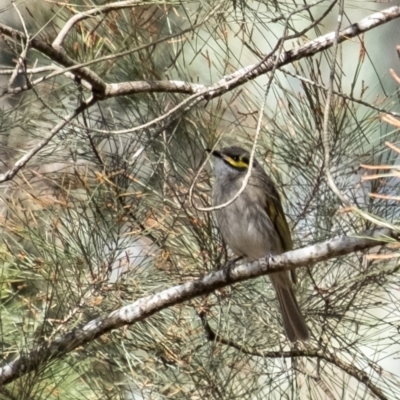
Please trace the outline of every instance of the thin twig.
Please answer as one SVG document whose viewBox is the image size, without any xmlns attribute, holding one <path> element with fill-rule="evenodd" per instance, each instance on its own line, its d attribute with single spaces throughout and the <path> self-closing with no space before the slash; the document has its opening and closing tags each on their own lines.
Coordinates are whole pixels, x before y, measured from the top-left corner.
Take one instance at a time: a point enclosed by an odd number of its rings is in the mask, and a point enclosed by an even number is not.
<svg viewBox="0 0 400 400">
<path fill-rule="evenodd" d="M 228 272 L 224 269 L 217 270 L 197 280 L 173 287 L 140 299 L 133 303 L 112 312 L 106 316 L 91 321 L 81 328 L 74 329 L 51 342 L 37 347 L 26 353 L 21 354 L 19 358 L 3 366 L 0 370 L 0 386 L 9 383 L 21 376 L 38 368 L 54 359 L 59 358 L 80 346 L 90 342 L 115 329 L 142 321 L 159 311 L 202 295 L 211 293 L 217 289 L 260 276 L 301 267 L 377 246 L 386 244 L 398 238 L 392 231 L 385 229 L 374 230 L 362 232 L 353 237 L 345 236 L 275 256 L 267 262 L 263 259 L 258 262 L 230 267 Z"/>
<path fill-rule="evenodd" d="M 10 180 L 32 159 L 35 154 L 36 154 L 48 144 L 52 139 L 56 135 L 66 126 L 85 110 L 89 108 L 96 103 L 97 99 L 92 96 L 91 98 L 83 102 L 73 111 L 64 119 L 63 119 L 51 130 L 49 134 L 34 147 L 22 157 L 17 161 L 15 163 L 12 168 L 5 173 L 0 175 L 0 183 Z"/>
<path fill-rule="evenodd" d="M 108 134 L 124 134 L 136 132 L 150 127 L 156 124 L 164 123 L 176 113 L 181 113 L 185 112 L 204 100 L 208 100 L 217 97 L 266 73 L 306 57 L 310 57 L 333 46 L 336 37 L 335 32 L 331 32 L 307 43 L 307 44 L 291 50 L 283 52 L 277 61 L 268 55 L 256 64 L 250 65 L 226 76 L 214 84 L 209 86 L 184 82 L 175 82 L 163 81 L 163 83 L 157 82 L 142 81 L 116 84 L 108 85 L 105 97 L 111 97 L 136 93 L 166 91 L 171 92 L 193 94 L 174 107 L 166 113 L 144 124 L 129 129 L 109 131 L 91 128 L 93 132 Z M 374 13 L 358 22 L 351 25 L 340 32 L 337 40 L 338 44 L 357 36 L 392 20 L 400 17 L 400 6 L 394 6 L 380 12 Z M 125 88 L 122 92 L 120 84 Z"/>
<path fill-rule="evenodd" d="M 339 5 L 338 21 L 333 44 L 333 51 L 332 60 L 330 68 L 330 74 L 329 83 L 324 113 L 322 139 L 324 150 L 324 160 L 325 172 L 328 184 L 331 189 L 343 203 L 345 206 L 352 207 L 350 200 L 340 191 L 335 182 L 331 173 L 330 166 L 330 152 L 329 119 L 330 109 L 333 91 L 333 87 L 335 79 L 336 62 L 339 40 L 339 35 L 344 12 L 344 0 L 340 0 Z"/>
<path fill-rule="evenodd" d="M 143 4 L 147 4 L 141 0 L 129 0 L 127 1 L 114 2 L 110 4 L 96 7 L 86 11 L 78 13 L 69 19 L 65 24 L 55 39 L 52 44 L 53 48 L 59 50 L 65 38 L 74 25 L 80 21 L 97 16 L 97 15 L 107 13 L 111 11 L 120 9 L 129 8 Z"/>
<path fill-rule="evenodd" d="M 316 358 L 323 360 L 334 365 L 364 385 L 375 395 L 381 400 L 388 400 L 388 398 L 379 387 L 374 384 L 368 374 L 354 365 L 356 364 L 350 364 L 340 359 L 338 355 L 332 353 L 320 348 L 292 349 L 289 351 L 270 351 L 262 352 L 248 348 L 222 336 L 214 332 L 205 317 L 204 313 L 200 313 L 200 317 L 208 340 L 217 342 L 233 348 L 245 354 L 252 356 L 265 358 L 297 358 L 301 357 Z"/>
<path fill-rule="evenodd" d="M 396 117 L 400 117 L 400 113 L 389 111 L 371 104 L 359 99 L 334 90 L 332 88 L 332 94 L 333 94 L 346 100 L 363 105 L 364 106 L 372 109 L 379 112 L 391 115 Z M 326 87 L 314 81 L 291 72 L 283 68 L 280 68 L 280 71 L 297 79 L 305 83 L 316 87 L 323 90 L 323 91 L 328 92 L 329 88 Z"/>
</svg>

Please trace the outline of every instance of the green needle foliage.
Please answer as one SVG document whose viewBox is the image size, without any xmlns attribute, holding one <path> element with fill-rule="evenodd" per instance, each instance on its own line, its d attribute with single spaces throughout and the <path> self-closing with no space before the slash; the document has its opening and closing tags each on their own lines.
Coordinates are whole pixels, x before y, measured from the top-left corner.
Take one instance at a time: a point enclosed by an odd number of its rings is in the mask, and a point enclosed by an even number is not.
<svg viewBox="0 0 400 400">
<path fill-rule="evenodd" d="M 208 85 L 261 60 L 283 39 L 283 51 L 298 47 L 336 29 L 338 6 L 335 1 L 176 1 L 162 2 L 152 1 L 117 3 L 86 0 L 71 2 L 41 1 L 7 3 L 1 22 L 24 33 L 23 21 L 32 43 L 25 54 L 25 42 L 1 30 L 0 109 L 0 175 L 7 172 L 86 99 L 94 94 L 99 100 L 62 127 L 12 178 L 0 182 L 0 353 L 3 366 L 20 356 L 47 344 L 94 319 L 151 294 L 196 279 L 225 265 L 232 255 L 219 236 L 212 214 L 198 209 L 209 206 L 213 176 L 208 162 L 201 171 L 207 147 L 238 144 L 250 150 L 255 140 L 259 113 L 262 117 L 255 155 L 271 175 L 281 192 L 296 248 L 384 225 L 397 230 L 399 217 L 398 170 L 399 142 L 398 124 L 381 118 L 382 114 L 399 112 L 398 84 L 387 72 L 398 67 L 391 41 L 382 45 L 378 31 L 390 36 L 391 23 L 339 45 L 335 61 L 333 48 L 299 60 L 230 89 L 224 94 L 176 107 L 195 92 L 172 90 L 181 84 Z M 400 378 L 397 357 L 400 346 L 399 322 L 400 314 L 398 242 L 365 254 L 356 253 L 297 270 L 300 279 L 295 291 L 312 333 L 310 341 L 291 346 L 284 335 L 270 279 L 262 278 L 231 286 L 166 309 L 139 323 L 114 330 L 51 361 L 38 358 L 36 368 L 0 388 L 0 399 L 360 399 L 399 399 Z M 150 86 L 149 90 L 100 96 L 81 68 L 69 69 L 75 61 L 107 84 L 133 85 L 139 81 Z M 342 28 L 356 22 L 377 10 L 375 3 L 345 1 Z M 81 16 L 51 55 L 35 45 L 35 40 L 50 46 L 72 17 Z M 344 205 L 328 183 L 326 172 L 326 143 L 329 151 L 330 169 L 335 184 L 352 206 Z M 327 123 L 324 116 L 330 84 L 333 92 Z M 332 80 L 329 71 L 333 61 L 337 62 Z M 267 91 L 266 108 L 260 108 Z M 22 53 L 24 61 L 15 69 Z"/>
</svg>

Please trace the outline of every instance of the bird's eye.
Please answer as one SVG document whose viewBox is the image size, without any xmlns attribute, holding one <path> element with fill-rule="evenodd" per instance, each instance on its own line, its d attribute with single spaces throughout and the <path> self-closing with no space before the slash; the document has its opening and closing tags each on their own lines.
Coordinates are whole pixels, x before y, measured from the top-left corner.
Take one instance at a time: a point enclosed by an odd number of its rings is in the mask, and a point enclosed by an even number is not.
<svg viewBox="0 0 400 400">
<path fill-rule="evenodd" d="M 243 160 L 242 156 L 238 155 L 233 155 L 229 156 L 226 156 L 226 158 L 224 160 L 226 163 L 235 168 L 238 169 L 243 170 L 241 169 L 246 169 L 248 166 Z"/>
</svg>

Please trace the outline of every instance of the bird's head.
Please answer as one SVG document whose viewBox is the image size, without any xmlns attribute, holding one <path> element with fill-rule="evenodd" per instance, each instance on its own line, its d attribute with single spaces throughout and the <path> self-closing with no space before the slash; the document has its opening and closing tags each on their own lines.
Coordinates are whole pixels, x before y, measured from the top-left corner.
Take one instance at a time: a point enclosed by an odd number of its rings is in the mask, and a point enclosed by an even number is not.
<svg viewBox="0 0 400 400">
<path fill-rule="evenodd" d="M 247 171 L 249 164 L 250 155 L 249 152 L 242 148 L 237 146 L 232 146 L 230 147 L 226 147 L 219 150 L 214 150 L 206 149 L 215 157 L 215 173 L 218 178 L 221 175 L 237 175 Z"/>
</svg>

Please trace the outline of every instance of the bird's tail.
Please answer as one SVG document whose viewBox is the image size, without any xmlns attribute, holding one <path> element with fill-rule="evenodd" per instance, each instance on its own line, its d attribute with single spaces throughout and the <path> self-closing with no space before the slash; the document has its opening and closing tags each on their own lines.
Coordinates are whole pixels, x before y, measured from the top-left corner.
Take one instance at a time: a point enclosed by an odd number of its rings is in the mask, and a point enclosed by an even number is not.
<svg viewBox="0 0 400 400">
<path fill-rule="evenodd" d="M 309 339 L 309 331 L 302 313 L 298 305 L 292 285 L 286 272 L 283 273 L 271 274 L 270 277 L 276 292 L 283 320 L 283 323 L 288 339 L 292 342 L 299 340 L 305 341 Z"/>
</svg>

